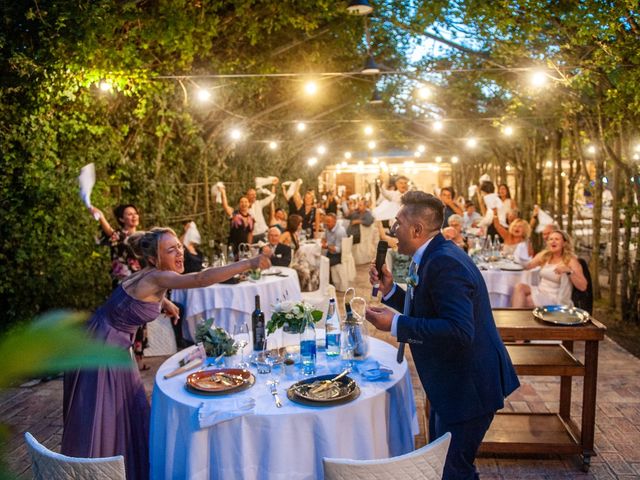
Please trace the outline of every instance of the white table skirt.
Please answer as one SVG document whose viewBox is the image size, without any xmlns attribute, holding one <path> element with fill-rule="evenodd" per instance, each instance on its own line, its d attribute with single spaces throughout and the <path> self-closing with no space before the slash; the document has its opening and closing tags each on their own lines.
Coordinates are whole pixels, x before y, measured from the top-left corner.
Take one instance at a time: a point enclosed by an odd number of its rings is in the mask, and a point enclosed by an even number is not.
<svg viewBox="0 0 640 480">
<path fill-rule="evenodd" d="M 271 317 L 272 306 L 279 301 L 288 300 L 298 301 L 302 298 L 297 273 L 293 269 L 282 267 L 276 268 L 288 277 L 266 276 L 257 281 L 245 281 L 238 284 L 215 284 L 208 287 L 188 289 L 182 289 L 173 290 L 171 296 L 173 302 L 182 304 L 185 309 L 182 333 L 185 338 L 191 341 L 195 341 L 195 329 L 198 322 L 212 317 L 215 319 L 214 324 L 232 333 L 234 324 L 240 321 L 250 321 L 249 316 L 255 307 L 255 296 L 260 294 L 261 308 L 267 320 Z"/>
<path fill-rule="evenodd" d="M 215 402 L 220 397 L 202 396 L 188 392 L 185 388 L 186 373 L 167 380 L 162 377 L 178 365 L 178 360 L 186 355 L 186 349 L 171 357 L 161 365 L 156 375 L 152 401 L 150 445 L 151 479 L 243 479 L 251 480 L 273 479 L 290 480 L 323 478 L 322 457 L 337 457 L 359 459 L 378 459 L 400 455 L 414 450 L 414 436 L 419 432 L 410 374 L 405 361 L 400 365 L 395 362 L 396 348 L 373 337 L 370 341 L 371 356 L 395 371 L 388 381 L 366 382 L 357 374 L 353 375 L 360 385 L 361 395 L 350 403 L 333 407 L 310 407 L 296 404 L 286 398 L 286 390 L 294 381 L 283 378 L 279 391 L 284 407 L 277 409 L 262 377 L 252 388 L 233 396 L 254 398 L 256 402 L 255 414 L 236 418 L 205 429 L 198 429 L 197 412 L 201 402 Z M 340 370 L 340 361 L 332 361 L 330 369 L 323 354 L 319 356 L 318 375 Z"/>
<path fill-rule="evenodd" d="M 524 283 L 531 284 L 531 271 L 524 270 L 522 271 L 505 271 L 497 269 L 495 270 L 480 270 L 486 284 L 489 295 L 492 308 L 500 308 L 511 307 L 511 299 L 515 285 L 519 283 Z"/>
</svg>

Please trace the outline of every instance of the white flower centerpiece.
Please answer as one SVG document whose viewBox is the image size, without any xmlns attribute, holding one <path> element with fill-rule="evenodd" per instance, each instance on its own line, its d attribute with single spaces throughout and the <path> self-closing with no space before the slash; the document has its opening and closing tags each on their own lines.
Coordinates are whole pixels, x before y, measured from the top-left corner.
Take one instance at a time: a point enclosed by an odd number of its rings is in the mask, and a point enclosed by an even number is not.
<svg viewBox="0 0 640 480">
<path fill-rule="evenodd" d="M 281 329 L 286 333 L 302 333 L 309 322 L 316 323 L 321 320 L 323 313 L 304 301 L 295 302 L 291 301 L 284 301 L 273 306 L 273 312 L 270 319 L 267 323 L 267 334 L 273 334 L 277 329 Z"/>
</svg>

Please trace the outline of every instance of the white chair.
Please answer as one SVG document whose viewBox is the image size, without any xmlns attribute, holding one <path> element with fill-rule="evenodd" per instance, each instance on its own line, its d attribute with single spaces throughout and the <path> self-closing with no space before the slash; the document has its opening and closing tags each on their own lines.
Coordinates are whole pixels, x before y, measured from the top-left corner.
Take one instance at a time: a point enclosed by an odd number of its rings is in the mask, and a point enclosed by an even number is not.
<svg viewBox="0 0 640 480">
<path fill-rule="evenodd" d="M 148 347 L 145 348 L 144 353 L 145 356 L 160 356 L 171 355 L 177 352 L 177 348 L 175 336 L 171 323 L 171 319 L 162 313 L 157 319 L 151 322 L 147 323 L 147 331 Z"/>
<path fill-rule="evenodd" d="M 330 271 L 333 284 L 338 291 L 344 291 L 351 286 L 356 277 L 356 268 L 352 253 L 353 241 L 353 236 L 342 238 L 341 247 L 341 263 L 331 267 Z"/>
<path fill-rule="evenodd" d="M 323 458 L 324 474 L 324 480 L 377 480 L 381 479 L 408 480 L 440 480 L 443 474 L 444 466 L 452 434 L 446 433 L 435 441 L 419 449 L 407 454 L 388 459 L 370 460 L 358 460 Z"/>
<path fill-rule="evenodd" d="M 126 480 L 124 457 L 120 456 L 100 458 L 79 458 L 66 456 L 52 451 L 40 444 L 30 433 L 25 432 L 25 439 L 32 462 L 32 472 L 35 480 Z"/>
<path fill-rule="evenodd" d="M 328 309 L 329 299 L 336 296 L 336 291 L 334 286 L 329 283 L 330 271 L 330 263 L 329 258 L 325 256 L 321 256 L 319 260 L 319 278 L 320 282 L 317 290 L 310 292 L 301 292 L 302 300 L 312 305 L 317 309 L 323 311 L 323 318 L 325 318 Z"/>
<path fill-rule="evenodd" d="M 378 234 L 377 227 L 376 229 L 373 225 L 369 226 L 360 225 L 360 243 L 353 245 L 353 256 L 356 265 L 369 264 L 374 257 L 376 250 L 376 238 Z"/>
</svg>

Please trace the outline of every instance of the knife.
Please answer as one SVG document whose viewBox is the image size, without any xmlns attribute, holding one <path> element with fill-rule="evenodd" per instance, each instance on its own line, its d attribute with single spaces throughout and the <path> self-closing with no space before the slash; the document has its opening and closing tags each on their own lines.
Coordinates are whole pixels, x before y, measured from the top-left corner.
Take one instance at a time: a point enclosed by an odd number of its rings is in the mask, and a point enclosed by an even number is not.
<svg viewBox="0 0 640 480">
<path fill-rule="evenodd" d="M 282 404 L 278 395 L 277 390 L 277 385 L 273 382 L 270 387 L 271 394 L 273 395 L 275 402 L 277 408 L 281 408 Z"/>
</svg>

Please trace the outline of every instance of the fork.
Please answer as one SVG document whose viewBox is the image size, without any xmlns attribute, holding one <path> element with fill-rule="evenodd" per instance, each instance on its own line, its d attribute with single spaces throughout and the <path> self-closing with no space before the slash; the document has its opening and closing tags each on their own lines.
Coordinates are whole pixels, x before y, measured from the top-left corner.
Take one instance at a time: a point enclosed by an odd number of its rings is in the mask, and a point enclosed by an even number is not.
<svg viewBox="0 0 640 480">
<path fill-rule="evenodd" d="M 267 384 L 269 385 L 271 394 L 273 395 L 275 402 L 277 408 L 281 408 L 282 404 L 278 395 L 277 390 L 277 383 L 274 381 L 268 381 Z"/>
</svg>

